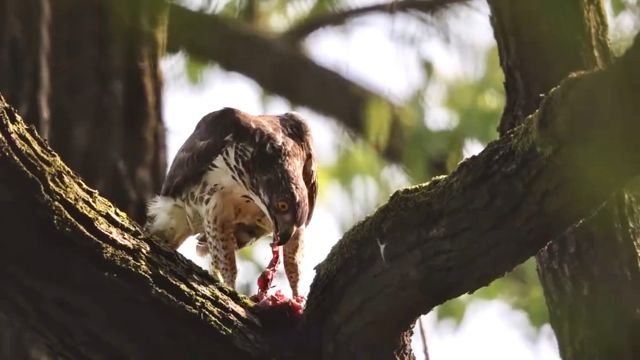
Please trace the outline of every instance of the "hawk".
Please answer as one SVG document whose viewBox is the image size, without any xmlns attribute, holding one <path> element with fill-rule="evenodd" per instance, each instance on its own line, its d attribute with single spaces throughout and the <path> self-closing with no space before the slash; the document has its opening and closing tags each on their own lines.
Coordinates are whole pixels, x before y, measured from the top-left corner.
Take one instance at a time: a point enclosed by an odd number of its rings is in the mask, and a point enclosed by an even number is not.
<svg viewBox="0 0 640 360">
<path fill-rule="evenodd" d="M 189 235 L 198 234 L 198 252 L 209 252 L 211 256 L 211 273 L 220 276 L 225 283 L 234 288 L 237 273 L 235 251 L 270 233 L 276 245 L 283 245 L 284 265 L 286 274 L 294 296 L 298 296 L 298 287 L 304 231 L 313 214 L 317 191 L 315 164 L 310 131 L 304 120 L 296 113 L 254 116 L 232 108 L 225 108 L 204 116 L 176 155 L 164 182 L 161 193 L 149 203 L 147 230 L 166 246 L 176 250 Z"/>
</svg>

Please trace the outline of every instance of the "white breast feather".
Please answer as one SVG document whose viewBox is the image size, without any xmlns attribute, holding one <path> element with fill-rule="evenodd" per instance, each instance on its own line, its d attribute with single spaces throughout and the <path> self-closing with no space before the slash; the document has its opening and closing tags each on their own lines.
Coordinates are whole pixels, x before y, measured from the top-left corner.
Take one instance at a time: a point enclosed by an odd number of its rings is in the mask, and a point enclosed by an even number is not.
<svg viewBox="0 0 640 360">
<path fill-rule="evenodd" d="M 175 232 L 181 233 L 189 228 L 186 216 L 184 203 L 180 200 L 164 196 L 157 196 L 148 202 L 148 216 L 151 221 L 149 225 L 149 232 L 154 233 L 168 229 L 174 229 Z"/>
<path fill-rule="evenodd" d="M 233 179 L 233 169 L 228 166 L 223 157 L 227 158 L 230 166 L 232 167 L 236 166 L 241 168 L 242 164 L 236 163 L 236 146 L 246 146 L 233 144 L 225 148 L 221 155 L 214 159 L 213 163 L 215 168 L 206 172 L 205 177 L 208 184 L 211 185 L 218 184 L 219 187 L 223 187 L 225 192 L 229 191 L 238 194 L 238 196 L 245 195 L 249 196 L 258 206 L 264 213 L 268 215 L 267 210 L 258 196 L 244 186 L 244 184 Z M 246 183 L 250 184 L 250 179 L 246 179 Z M 249 151 L 246 147 L 241 150 L 244 151 Z M 242 175 L 239 174 L 235 174 L 238 178 Z M 201 210 L 199 211 L 204 211 L 204 206 Z M 243 175 L 248 177 L 248 174 Z"/>
<path fill-rule="evenodd" d="M 202 221 L 206 215 L 206 207 L 203 201 L 194 203 L 190 201 L 184 202 L 180 199 L 163 196 L 157 196 L 148 203 L 148 214 L 151 221 L 148 225 L 150 233 L 164 232 L 168 231 L 172 234 L 181 234 L 185 233 L 192 234 L 202 231 Z M 221 192 L 235 194 L 238 198 L 244 195 L 248 195 L 260 209 L 271 220 L 265 207 L 259 197 L 246 187 L 240 179 L 241 174 L 236 174 L 237 182 L 233 177 L 234 172 L 233 167 L 239 167 L 243 165 L 236 162 L 236 146 L 247 146 L 234 144 L 225 148 L 222 154 L 215 158 L 203 178 L 207 186 L 217 185 L 218 193 L 213 194 L 209 207 L 215 206 L 217 201 L 224 198 Z M 250 184 L 250 179 L 245 179 L 246 184 Z M 249 151 L 246 147 L 240 151 Z M 226 156 L 229 165 L 225 161 Z"/>
</svg>

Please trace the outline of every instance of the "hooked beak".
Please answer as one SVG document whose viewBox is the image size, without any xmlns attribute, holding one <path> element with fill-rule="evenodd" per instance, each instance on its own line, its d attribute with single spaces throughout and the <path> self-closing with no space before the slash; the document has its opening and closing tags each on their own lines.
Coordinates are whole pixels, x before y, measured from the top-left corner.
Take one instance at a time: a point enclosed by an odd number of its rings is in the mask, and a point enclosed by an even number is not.
<svg viewBox="0 0 640 360">
<path fill-rule="evenodd" d="M 293 234 L 297 228 L 296 227 L 296 226 L 291 225 L 293 226 L 288 226 L 281 229 L 277 229 L 277 230 L 274 234 L 274 241 L 277 245 L 281 246 L 286 244 L 290 239 Z"/>
</svg>

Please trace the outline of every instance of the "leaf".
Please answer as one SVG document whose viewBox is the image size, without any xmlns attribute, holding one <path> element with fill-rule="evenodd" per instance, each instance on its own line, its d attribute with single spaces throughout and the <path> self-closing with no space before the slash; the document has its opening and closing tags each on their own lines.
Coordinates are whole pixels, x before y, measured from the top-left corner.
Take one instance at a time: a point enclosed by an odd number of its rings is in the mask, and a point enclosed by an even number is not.
<svg viewBox="0 0 640 360">
<path fill-rule="evenodd" d="M 373 145 L 378 150 L 384 149 L 388 143 L 390 132 L 392 117 L 392 109 L 390 104 L 382 98 L 375 97 L 368 100 L 366 111 L 366 137 L 369 143 Z"/>
<path fill-rule="evenodd" d="M 208 68 L 209 64 L 208 62 L 202 61 L 198 59 L 191 56 L 186 57 L 185 72 L 188 80 L 191 84 L 196 85 L 201 83 L 203 79 L 204 71 Z"/>
<path fill-rule="evenodd" d="M 613 16 L 617 15 L 621 12 L 625 10 L 627 6 L 626 1 L 622 0 L 611 0 L 611 5 L 613 12 Z"/>
</svg>

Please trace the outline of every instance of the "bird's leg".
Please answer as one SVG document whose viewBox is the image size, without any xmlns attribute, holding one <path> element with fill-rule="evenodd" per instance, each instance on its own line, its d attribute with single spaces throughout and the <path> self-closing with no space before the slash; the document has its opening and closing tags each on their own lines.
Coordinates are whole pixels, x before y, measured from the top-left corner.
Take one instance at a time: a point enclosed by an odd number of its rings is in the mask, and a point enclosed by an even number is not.
<svg viewBox="0 0 640 360">
<path fill-rule="evenodd" d="M 300 264 L 302 257 L 304 242 L 304 227 L 299 227 L 288 242 L 283 246 L 284 260 L 284 267 L 290 286 L 292 290 L 292 294 L 294 299 L 299 295 L 299 290 L 298 285 L 300 278 Z"/>
<path fill-rule="evenodd" d="M 290 240 L 283 247 L 285 271 L 291 287 L 293 296 L 290 300 L 285 297 L 279 289 L 273 295 L 266 295 L 277 265 L 279 257 L 279 246 L 274 243 L 271 244 L 272 248 L 272 259 L 267 268 L 261 275 L 258 280 L 259 293 L 251 297 L 257 302 L 259 307 L 263 309 L 270 309 L 278 311 L 285 310 L 287 313 L 298 317 L 302 315 L 305 305 L 305 298 L 299 294 L 298 285 L 300 277 L 300 262 L 303 249 L 303 234 L 304 228 L 299 228 L 292 236 Z"/>
<path fill-rule="evenodd" d="M 222 251 L 221 253 L 225 260 L 225 270 L 222 275 L 226 284 L 235 289 L 235 285 L 237 274 L 237 270 L 235 252 L 237 246 L 234 232 L 234 228 L 229 222 L 222 227 L 222 237 L 220 240 Z"/>
<path fill-rule="evenodd" d="M 208 243 L 209 250 L 211 255 L 211 271 L 212 275 L 216 276 L 216 270 L 224 283 L 235 289 L 235 283 L 237 272 L 235 254 L 235 239 L 232 229 L 227 229 L 221 228 L 220 224 L 216 221 L 219 217 L 213 216 L 216 208 L 214 205 L 205 218 L 205 233 Z"/>
</svg>

